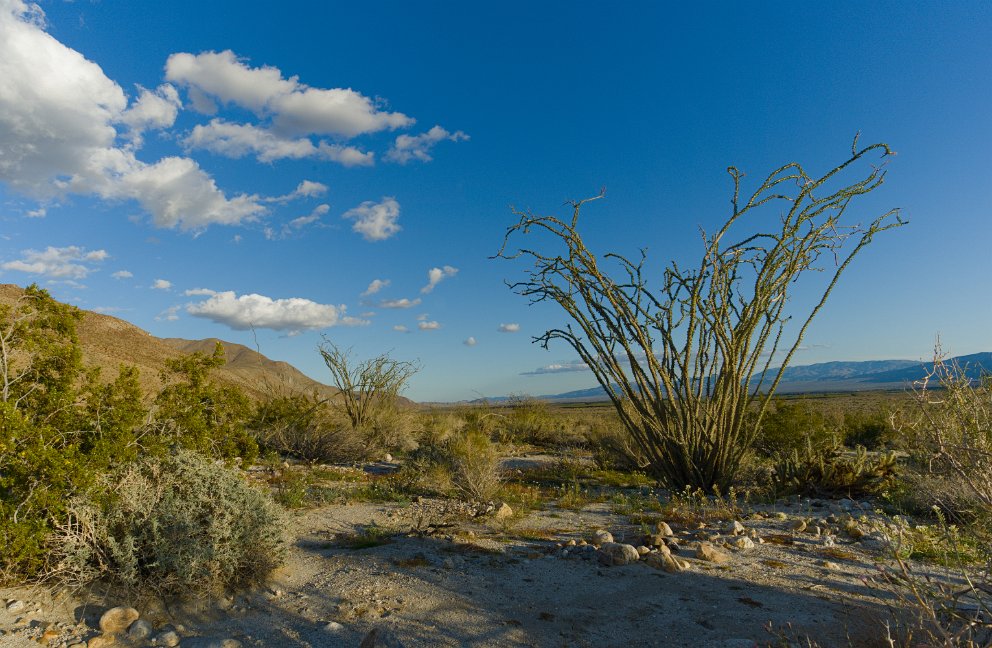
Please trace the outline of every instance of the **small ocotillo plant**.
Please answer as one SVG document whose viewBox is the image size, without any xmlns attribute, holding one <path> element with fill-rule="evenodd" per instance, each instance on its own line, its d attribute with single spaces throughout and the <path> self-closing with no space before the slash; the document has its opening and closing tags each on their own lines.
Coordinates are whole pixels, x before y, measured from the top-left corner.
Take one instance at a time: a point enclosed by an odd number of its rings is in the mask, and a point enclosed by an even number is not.
<svg viewBox="0 0 992 648">
<path fill-rule="evenodd" d="M 804 334 L 850 263 L 879 233 L 904 224 L 895 208 L 864 225 L 846 225 L 841 221 L 853 199 L 875 190 L 884 180 L 884 165 L 872 165 L 851 185 L 835 188 L 842 176 L 863 165 L 870 154 L 880 154 L 883 161 L 894 153 L 883 143 L 860 148 L 855 137 L 850 158 L 821 177 L 813 178 L 796 162 L 773 171 L 750 196 L 741 196 L 743 173 L 733 166 L 727 169 L 733 179 L 732 214 L 715 234 L 702 233 L 703 254 L 697 268 L 684 268 L 673 261 L 663 272 L 658 287 L 649 288 L 643 249 L 636 262 L 613 252 L 599 258 L 587 248 L 577 228 L 581 208 L 593 198 L 574 202 L 571 220 L 512 210 L 519 222 L 509 227 L 496 258 L 527 258 L 534 262 L 524 281 L 510 284 L 511 289 L 535 302 L 556 302 L 572 320 L 563 327 L 550 329 L 533 340 L 546 348 L 552 340 L 563 340 L 577 352 L 611 399 L 625 427 L 645 453 L 647 468 L 671 487 L 728 488 L 755 435 L 784 370 L 801 344 Z M 828 280 L 813 308 L 798 316 L 786 310 L 790 289 L 802 275 L 814 270 L 825 271 Z M 510 250 L 511 241 L 537 232 L 547 234 L 565 249 L 553 253 L 526 247 Z M 778 222 L 769 227 L 750 222 L 774 205 L 782 206 Z M 792 335 L 785 335 L 785 326 L 795 316 L 798 323 Z"/>
</svg>

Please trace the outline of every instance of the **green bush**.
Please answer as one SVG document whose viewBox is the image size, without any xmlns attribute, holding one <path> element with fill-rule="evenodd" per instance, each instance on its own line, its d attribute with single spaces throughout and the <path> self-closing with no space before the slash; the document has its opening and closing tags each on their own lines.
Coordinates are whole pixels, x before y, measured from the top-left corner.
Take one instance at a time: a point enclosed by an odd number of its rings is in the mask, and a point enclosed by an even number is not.
<svg viewBox="0 0 992 648">
<path fill-rule="evenodd" d="M 365 452 L 365 445 L 360 435 L 343 419 L 334 415 L 325 400 L 316 395 L 308 396 L 299 394 L 274 398 L 260 405 L 249 425 L 261 446 L 270 451 L 300 459 L 304 461 L 329 463 L 352 461 L 361 458 Z"/>
<path fill-rule="evenodd" d="M 781 455 L 775 465 L 771 478 L 776 494 L 802 493 L 816 495 L 857 497 L 869 493 L 880 492 L 892 484 L 896 473 L 897 466 L 895 453 L 869 454 L 864 447 L 858 447 L 853 454 L 843 452 L 839 446 L 828 448 L 816 448 L 810 442 L 804 451 L 794 450 L 791 455 Z"/>
<path fill-rule="evenodd" d="M 842 431 L 843 443 L 849 447 L 862 446 L 870 450 L 877 449 L 893 440 L 894 432 L 890 418 L 884 411 L 875 411 L 873 412 L 849 412 L 845 414 Z"/>
<path fill-rule="evenodd" d="M 754 448 L 761 454 L 768 457 L 779 455 L 787 456 L 795 452 L 802 452 L 809 446 L 817 450 L 834 447 L 839 439 L 838 433 L 831 421 L 822 413 L 805 402 L 790 402 L 779 400 L 774 403 L 774 407 L 763 417 Z"/>
<path fill-rule="evenodd" d="M 72 500 L 68 519 L 52 536 L 48 546 L 55 557 L 54 574 L 65 582 L 85 583 L 100 579 L 116 584 L 173 593 L 208 591 L 259 584 L 282 561 L 285 551 L 282 513 L 268 495 L 246 483 L 238 472 L 189 451 L 179 451 L 171 456 L 141 460 L 113 472 L 85 495 Z"/>
</svg>

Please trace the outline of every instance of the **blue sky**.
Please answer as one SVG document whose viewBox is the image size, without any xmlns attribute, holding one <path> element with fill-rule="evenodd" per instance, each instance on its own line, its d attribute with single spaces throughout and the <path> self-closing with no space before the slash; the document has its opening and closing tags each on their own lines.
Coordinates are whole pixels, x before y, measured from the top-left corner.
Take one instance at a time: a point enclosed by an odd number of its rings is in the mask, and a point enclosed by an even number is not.
<svg viewBox="0 0 992 648">
<path fill-rule="evenodd" d="M 795 362 L 925 357 L 938 334 L 951 354 L 990 350 L 988 268 L 992 195 L 992 7 L 987 3 L 713 3 L 698 7 L 637 2 L 610 9 L 601 3 L 302 3 L 291 8 L 258 2 L 0 2 L 0 282 L 43 284 L 59 299 L 122 317 L 160 337 L 220 338 L 253 346 L 322 380 L 328 376 L 315 349 L 323 335 L 365 357 L 385 351 L 423 365 L 406 394 L 417 400 L 455 400 L 511 393 L 548 393 L 592 386 L 590 373 L 538 371 L 576 361 L 564 345 L 544 352 L 529 339 L 566 320 L 553 306 L 530 307 L 502 283 L 522 277 L 523 264 L 490 260 L 513 218 L 509 206 L 563 214 L 563 201 L 608 192 L 584 213 L 584 232 L 594 250 L 632 253 L 645 246 L 654 264 L 698 254 L 698 226 L 713 227 L 728 215 L 731 163 L 756 179 L 790 160 L 822 173 L 842 160 L 858 130 L 864 142 L 885 141 L 896 150 L 885 186 L 854 207 L 853 221 L 899 206 L 911 224 L 879 238 L 849 269 Z M 797 308 L 814 295 L 799 289 Z"/>
</svg>

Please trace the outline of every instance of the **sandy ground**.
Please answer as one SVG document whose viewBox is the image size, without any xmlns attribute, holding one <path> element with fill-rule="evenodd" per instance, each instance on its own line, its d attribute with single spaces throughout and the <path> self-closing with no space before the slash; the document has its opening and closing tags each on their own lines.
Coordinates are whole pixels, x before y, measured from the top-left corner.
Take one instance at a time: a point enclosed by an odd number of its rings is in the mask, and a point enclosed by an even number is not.
<svg viewBox="0 0 992 648">
<path fill-rule="evenodd" d="M 216 602 L 194 601 L 169 605 L 150 600 L 122 600 L 86 591 L 54 598 L 43 588 L 0 589 L 0 647 L 37 648 L 39 639 L 56 648 L 69 646 L 94 636 L 99 614 L 112 605 L 134 605 L 158 630 L 176 628 L 184 646 L 213 645 L 207 639 L 235 639 L 244 646 L 356 646 L 375 627 L 405 646 L 685 646 L 740 648 L 777 642 L 766 626 L 787 630 L 790 637 L 808 636 L 823 646 L 882 646 L 887 597 L 864 581 L 876 573 L 877 556 L 853 541 L 838 541 L 831 556 L 822 537 L 789 530 L 796 517 L 825 516 L 838 508 L 837 502 L 817 502 L 818 508 L 778 507 L 787 517 L 755 512 L 741 521 L 749 532 L 792 544 L 767 542 L 733 553 L 729 564 L 719 565 L 693 559 L 692 541 L 721 533 L 722 522 L 702 529 L 674 527 L 689 571 L 670 574 L 641 562 L 608 568 L 595 559 L 563 558 L 557 544 L 583 540 L 593 528 L 609 529 L 619 542 L 636 542 L 641 531 L 599 503 L 575 511 L 552 508 L 508 521 L 466 517 L 454 503 L 425 500 L 408 504 L 337 504 L 294 514 L 289 558 L 265 590 L 239 594 Z M 384 530 L 385 544 L 359 549 L 349 548 L 340 539 L 372 524 Z"/>
</svg>

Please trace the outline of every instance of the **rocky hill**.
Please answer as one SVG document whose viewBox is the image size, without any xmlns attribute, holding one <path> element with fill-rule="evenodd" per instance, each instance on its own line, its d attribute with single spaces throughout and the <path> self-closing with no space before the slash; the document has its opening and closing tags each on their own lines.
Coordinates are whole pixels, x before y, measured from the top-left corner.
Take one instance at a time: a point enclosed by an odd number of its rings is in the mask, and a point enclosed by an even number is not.
<svg viewBox="0 0 992 648">
<path fill-rule="evenodd" d="M 137 326 L 116 317 L 83 310 L 83 318 L 78 327 L 84 361 L 87 366 L 100 368 L 105 379 L 113 379 L 122 364 L 136 366 L 140 372 L 140 382 L 146 394 L 156 393 L 162 386 L 160 374 L 167 360 L 197 351 L 212 353 L 217 340 L 213 338 L 204 340 L 163 339 L 153 336 Z M 261 398 L 275 394 L 316 392 L 325 397 L 332 397 L 338 390 L 313 380 L 286 362 L 275 361 L 243 345 L 222 341 L 225 351 L 225 365 L 216 370 L 215 376 L 219 381 L 241 387 L 254 397 Z M 0 284 L 0 303 L 13 304 L 23 292 L 18 285 Z"/>
</svg>

